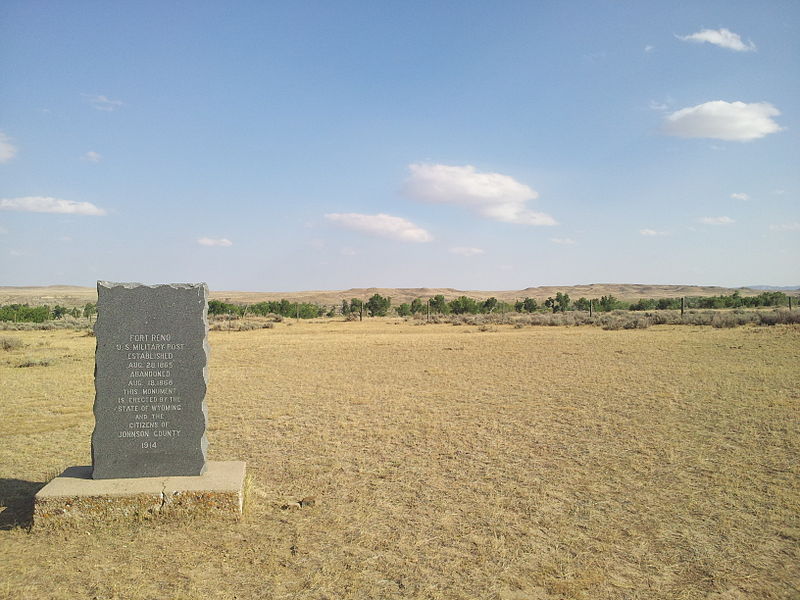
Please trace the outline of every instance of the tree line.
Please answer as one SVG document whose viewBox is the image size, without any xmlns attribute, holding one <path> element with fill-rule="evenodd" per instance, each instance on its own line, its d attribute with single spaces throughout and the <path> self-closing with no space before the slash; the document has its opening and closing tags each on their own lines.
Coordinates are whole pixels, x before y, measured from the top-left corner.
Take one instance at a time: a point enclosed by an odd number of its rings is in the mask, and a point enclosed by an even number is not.
<svg viewBox="0 0 800 600">
<path fill-rule="evenodd" d="M 681 308 L 681 298 L 642 299 L 633 302 L 624 302 L 611 295 L 590 299 L 583 297 L 573 301 L 566 293 L 559 292 L 553 297 L 549 297 L 540 304 L 534 299 L 528 297 L 511 303 L 492 297 L 481 301 L 462 295 L 448 302 L 442 294 L 427 298 L 416 298 L 409 303 L 401 303 L 393 308 L 397 316 L 463 314 L 516 313 L 587 311 L 608 312 L 616 310 L 644 311 L 655 310 L 676 310 Z M 208 314 L 213 315 L 230 315 L 236 317 L 278 315 L 283 317 L 306 319 L 342 315 L 348 318 L 355 318 L 387 316 L 392 308 L 391 298 L 376 293 L 366 301 L 356 298 L 342 300 L 340 305 L 326 306 L 308 302 L 267 301 L 246 305 L 213 300 L 208 301 Z M 729 295 L 684 297 L 684 308 L 692 309 L 752 308 L 786 306 L 791 299 L 782 291 L 766 291 L 754 296 L 742 296 L 737 290 Z M 0 305 L 0 321 L 29 322 L 39 323 L 62 318 L 66 316 L 91 318 L 97 311 L 96 303 L 88 303 L 81 307 L 69 308 L 57 305 L 30 306 L 26 304 Z"/>
<path fill-rule="evenodd" d="M 284 299 L 277 301 L 261 302 L 247 305 L 228 303 L 217 300 L 208 300 L 208 315 L 229 315 L 241 317 L 249 315 L 265 316 L 270 315 L 278 315 L 286 317 L 309 319 L 324 316 L 329 312 L 325 307 L 317 304 L 292 302 Z"/>
<path fill-rule="evenodd" d="M 755 296 L 742 296 L 738 290 L 729 295 L 680 297 L 676 298 L 642 299 L 632 302 L 626 302 L 619 300 L 612 295 L 606 295 L 593 299 L 582 297 L 573 302 L 567 294 L 558 292 L 555 297 L 549 297 L 543 304 L 544 308 L 554 312 L 565 312 L 569 310 L 607 312 L 618 310 L 645 311 L 652 310 L 677 310 L 682 308 L 691 309 L 753 308 L 786 306 L 790 304 L 790 297 L 779 291 L 767 291 Z M 527 308 L 523 306 L 521 311 L 518 301 L 517 312 L 537 312 L 536 302 L 525 299 L 529 304 Z"/>
<path fill-rule="evenodd" d="M 624 302 L 611 295 L 590 299 L 583 297 L 573 301 L 566 293 L 559 292 L 553 297 L 549 297 L 540 304 L 536 299 L 527 297 L 512 303 L 499 300 L 494 297 L 482 300 L 461 296 L 449 301 L 442 294 L 427 298 L 416 298 L 409 303 L 402 303 L 394 307 L 394 312 L 400 317 L 431 314 L 445 315 L 502 313 L 513 312 L 521 313 L 583 311 L 610 312 L 616 310 L 644 311 L 651 310 L 676 310 L 681 308 L 682 298 L 641 299 L 634 302 Z M 339 314 L 349 318 L 368 316 L 387 316 L 392 308 L 391 298 L 376 293 L 366 301 L 356 298 L 342 300 L 341 305 L 328 307 L 306 303 L 292 303 L 286 300 L 259 303 L 248 306 L 224 303 L 212 300 L 209 304 L 209 314 L 230 314 L 242 316 L 246 314 L 275 314 L 287 317 L 312 318 L 323 316 L 333 317 Z M 785 293 L 777 291 L 767 291 L 755 296 L 743 297 L 737 290 L 730 295 L 684 298 L 684 308 L 693 309 L 749 308 L 785 306 L 789 303 L 789 297 Z"/>
<path fill-rule="evenodd" d="M 755 296 L 742 297 L 738 291 L 734 291 L 731 295 L 723 295 L 703 297 L 685 297 L 685 308 L 710 309 L 770 307 L 785 306 L 789 304 L 789 296 L 779 291 L 767 291 Z M 629 306 L 630 310 L 644 310 L 675 309 L 680 308 L 681 298 L 671 298 L 669 299 L 642 299 Z"/>
<path fill-rule="evenodd" d="M 559 292 L 553 297 L 549 297 L 540 304 L 536 299 L 527 297 L 512 303 L 499 300 L 494 297 L 482 300 L 461 296 L 449 301 L 442 294 L 427 298 L 416 298 L 409 303 L 402 303 L 394 307 L 394 312 L 401 317 L 423 314 L 481 314 L 515 312 L 519 313 L 585 311 L 609 312 L 616 310 L 644 311 L 649 310 L 676 310 L 681 308 L 682 298 L 641 299 L 634 302 L 624 302 L 609 294 L 591 299 L 583 297 L 573 301 L 566 293 Z M 346 317 L 387 316 L 392 308 L 391 298 L 376 293 L 366 301 L 356 298 L 342 300 L 341 305 L 328 307 L 306 303 L 292 303 L 285 300 L 259 303 L 247 306 L 224 303 L 212 300 L 209 304 L 209 314 L 274 314 L 290 317 L 309 318 L 342 315 Z M 705 297 L 697 296 L 684 298 L 684 308 L 693 309 L 748 308 L 786 306 L 789 302 L 789 296 L 780 291 L 767 291 L 755 296 L 742 296 L 737 290 L 731 294 Z"/>
<path fill-rule="evenodd" d="M 77 307 L 69 308 L 64 306 L 56 305 L 51 308 L 49 305 L 33 306 L 26 304 L 12 304 L 0 306 L 0 321 L 25 322 L 29 322 L 40 323 L 53 320 L 60 319 L 66 316 L 70 316 L 75 318 L 84 317 L 90 318 L 97 313 L 96 303 L 88 303 L 81 307 Z"/>
</svg>

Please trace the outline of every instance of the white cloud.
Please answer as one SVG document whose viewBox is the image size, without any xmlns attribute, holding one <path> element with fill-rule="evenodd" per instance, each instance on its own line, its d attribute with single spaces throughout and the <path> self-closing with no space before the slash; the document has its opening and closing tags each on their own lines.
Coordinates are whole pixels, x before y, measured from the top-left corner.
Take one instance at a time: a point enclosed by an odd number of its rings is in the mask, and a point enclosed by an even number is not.
<svg viewBox="0 0 800 600">
<path fill-rule="evenodd" d="M 467 207 L 484 217 L 503 222 L 531 225 L 555 225 L 556 221 L 549 215 L 529 210 L 526 206 L 527 201 L 538 199 L 538 193 L 528 186 L 517 181 L 510 176 L 490 172 L 484 173 L 478 172 L 474 166 L 452 166 L 437 164 L 410 164 L 409 169 L 411 174 L 405 185 L 405 193 L 420 201 L 436 203 L 453 204 Z"/>
<path fill-rule="evenodd" d="M 701 43 L 710 43 L 725 48 L 736 51 L 755 51 L 756 47 L 751 40 L 747 44 L 743 43 L 740 36 L 725 28 L 718 29 L 720 30 L 705 29 L 689 35 L 683 36 L 676 36 L 679 40 Z"/>
<path fill-rule="evenodd" d="M 663 236 L 669 233 L 665 231 L 660 231 L 648 228 L 639 230 L 640 235 L 645 236 Z"/>
<path fill-rule="evenodd" d="M 550 238 L 550 241 L 557 244 L 564 245 L 572 245 L 576 244 L 576 241 L 570 238 Z"/>
<path fill-rule="evenodd" d="M 197 239 L 197 243 L 200 245 L 212 247 L 228 247 L 233 245 L 232 241 L 226 238 L 216 238 L 202 237 Z"/>
<path fill-rule="evenodd" d="M 717 100 L 679 110 L 666 116 L 664 124 L 664 132 L 669 135 L 688 138 L 711 138 L 732 141 L 747 141 L 760 138 L 783 129 L 771 118 L 780 115 L 780 111 L 768 102 L 747 103 Z"/>
<path fill-rule="evenodd" d="M 21 198 L 0 199 L 0 210 L 45 213 L 72 214 L 98 216 L 105 215 L 106 211 L 89 202 L 79 202 L 50 197 L 19 197 Z"/>
<path fill-rule="evenodd" d="M 370 215 L 354 213 L 326 213 L 325 218 L 342 227 L 378 236 L 406 242 L 430 242 L 433 238 L 429 232 L 404 218 L 385 214 Z"/>
<path fill-rule="evenodd" d="M 99 95 L 83 94 L 88 100 L 92 107 L 98 110 L 111 112 L 125 105 L 121 100 L 113 100 L 103 95 Z"/>
<path fill-rule="evenodd" d="M 102 155 L 94 151 L 87 151 L 82 157 L 82 159 L 87 161 L 96 163 L 102 161 Z"/>
<path fill-rule="evenodd" d="M 17 148 L 13 144 L 11 139 L 4 133 L 0 131 L 0 163 L 5 163 L 11 160 L 17 153 Z"/>
<path fill-rule="evenodd" d="M 644 48 L 644 52 L 646 53 L 650 53 L 654 50 L 654 46 L 652 45 L 646 45 Z"/>
<path fill-rule="evenodd" d="M 718 217 L 703 217 L 697 220 L 701 223 L 708 225 L 727 225 L 732 224 L 735 222 L 732 218 L 725 216 Z"/>
<path fill-rule="evenodd" d="M 73 238 L 69 236 L 61 236 L 57 239 L 60 241 L 65 243 L 69 243 L 73 241 Z"/>
<path fill-rule="evenodd" d="M 664 111 L 669 109 L 669 105 L 667 103 L 655 101 L 656 100 L 650 100 L 648 104 L 649 108 L 652 110 L 660 111 Z"/>
<path fill-rule="evenodd" d="M 732 199 L 744 201 L 748 201 L 750 198 L 748 194 L 746 193 L 732 193 L 730 196 Z"/>
<path fill-rule="evenodd" d="M 359 253 L 356 250 L 350 247 L 342 247 L 340 250 L 340 254 L 344 256 L 355 256 Z"/>
<path fill-rule="evenodd" d="M 479 248 L 473 247 L 451 247 L 448 252 L 462 256 L 469 257 L 486 253 L 484 250 Z"/>
<path fill-rule="evenodd" d="M 778 224 L 770 225 L 770 229 L 774 231 L 800 231 L 800 222 L 792 222 L 790 223 Z"/>
<path fill-rule="evenodd" d="M 10 231 L 6 228 L 2 226 L 0 226 L 0 235 L 8 234 L 9 232 Z"/>
</svg>

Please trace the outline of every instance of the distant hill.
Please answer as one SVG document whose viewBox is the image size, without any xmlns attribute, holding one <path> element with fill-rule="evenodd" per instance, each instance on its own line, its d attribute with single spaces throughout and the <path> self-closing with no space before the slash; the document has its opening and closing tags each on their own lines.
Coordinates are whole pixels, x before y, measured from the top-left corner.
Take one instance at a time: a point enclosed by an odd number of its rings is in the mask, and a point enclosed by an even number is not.
<svg viewBox="0 0 800 600">
<path fill-rule="evenodd" d="M 327 305 L 340 304 L 343 299 L 359 298 L 366 299 L 376 293 L 391 297 L 393 305 L 411 301 L 415 298 L 426 298 L 441 294 L 448 300 L 464 295 L 476 299 L 495 297 L 506 302 L 530 297 L 540 301 L 559 292 L 567 293 L 572 298 L 598 298 L 605 295 L 612 295 L 620 300 L 633 301 L 642 298 L 668 298 L 686 296 L 699 296 L 726 295 L 738 290 L 742 296 L 757 295 L 765 290 L 775 290 L 790 291 L 798 288 L 760 286 L 744 288 L 732 288 L 709 286 L 640 284 L 603 284 L 529 287 L 521 290 L 492 291 L 474 290 L 461 290 L 450 288 L 353 288 L 345 290 L 277 292 L 222 291 L 211 290 L 210 298 L 228 302 L 249 304 L 258 302 L 283 299 Z M 97 302 L 96 288 L 62 285 L 31 287 L 0 286 L 0 304 L 17 303 L 35 305 L 47 304 L 52 305 L 81 306 L 89 302 Z"/>
<path fill-rule="evenodd" d="M 785 292 L 800 291 L 800 286 L 778 286 L 760 285 L 755 286 L 748 286 L 748 289 L 763 291 L 781 291 Z"/>
</svg>

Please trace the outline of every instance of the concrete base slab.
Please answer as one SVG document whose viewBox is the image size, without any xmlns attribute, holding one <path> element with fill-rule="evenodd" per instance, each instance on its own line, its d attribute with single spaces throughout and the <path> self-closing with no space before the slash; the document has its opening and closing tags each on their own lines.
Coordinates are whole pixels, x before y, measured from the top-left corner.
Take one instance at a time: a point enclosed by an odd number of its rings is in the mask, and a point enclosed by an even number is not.
<svg viewBox="0 0 800 600">
<path fill-rule="evenodd" d="M 62 474 L 51 481 L 35 495 L 33 521 L 35 527 L 59 526 L 74 523 L 103 522 L 109 520 L 141 520 L 160 515 L 229 517 L 238 518 L 242 515 L 244 496 L 245 461 L 208 461 L 206 473 L 197 476 L 159 477 L 112 479 L 92 479 L 92 466 L 76 466 L 67 468 Z"/>
</svg>

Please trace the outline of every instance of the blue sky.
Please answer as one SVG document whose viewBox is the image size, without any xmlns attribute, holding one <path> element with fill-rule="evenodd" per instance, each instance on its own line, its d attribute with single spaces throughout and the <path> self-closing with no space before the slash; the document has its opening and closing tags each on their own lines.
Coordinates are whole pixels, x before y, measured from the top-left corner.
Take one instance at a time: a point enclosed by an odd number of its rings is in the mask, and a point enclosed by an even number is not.
<svg viewBox="0 0 800 600">
<path fill-rule="evenodd" d="M 800 3 L 794 2 L 167 2 L 46 2 L 6 0 L 0 14 L 0 285 L 92 284 L 97 280 L 157 282 L 207 281 L 211 288 L 272 291 L 419 286 L 494 289 L 604 282 L 727 285 L 800 285 L 800 120 Z"/>
</svg>

